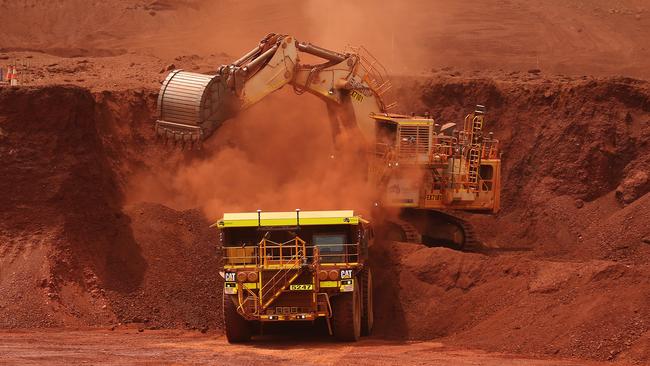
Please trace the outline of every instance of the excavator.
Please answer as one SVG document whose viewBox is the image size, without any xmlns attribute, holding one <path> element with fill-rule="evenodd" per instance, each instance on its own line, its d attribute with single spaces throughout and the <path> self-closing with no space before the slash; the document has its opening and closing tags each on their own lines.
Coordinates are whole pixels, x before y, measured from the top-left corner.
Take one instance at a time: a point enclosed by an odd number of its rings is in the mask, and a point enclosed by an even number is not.
<svg viewBox="0 0 650 366">
<path fill-rule="evenodd" d="M 463 212 L 480 212 L 497 213 L 500 205 L 500 174 L 501 156 L 498 140 L 484 130 L 486 108 L 480 104 L 459 123 L 437 123 L 428 113 L 423 115 L 393 113 L 397 104 L 390 99 L 391 84 L 384 67 L 363 47 L 349 47 L 343 52 L 332 51 L 297 39 L 290 35 L 271 33 L 262 39 L 257 46 L 229 65 L 222 65 L 211 75 L 178 70 L 171 71 L 162 84 L 158 98 L 158 116 L 154 128 L 158 136 L 184 146 L 194 146 L 209 138 L 222 124 L 277 90 L 290 85 L 297 94 L 309 93 L 325 101 L 334 139 L 346 133 L 364 153 L 368 180 L 380 193 L 375 203 L 378 212 L 397 212 L 382 219 L 394 240 L 446 246 L 461 249 L 480 245 L 469 223 L 461 217 Z M 317 64 L 302 63 L 301 57 L 322 60 Z"/>
</svg>

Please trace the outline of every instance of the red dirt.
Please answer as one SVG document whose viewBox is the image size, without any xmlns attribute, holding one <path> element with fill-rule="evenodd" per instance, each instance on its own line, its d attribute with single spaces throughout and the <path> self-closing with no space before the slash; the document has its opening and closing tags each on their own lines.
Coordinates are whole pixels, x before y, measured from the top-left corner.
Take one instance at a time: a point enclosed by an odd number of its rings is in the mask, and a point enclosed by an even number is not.
<svg viewBox="0 0 650 366">
<path fill-rule="evenodd" d="M 53 55 L 134 59 L 137 64 L 142 55 L 161 62 L 156 71 L 170 63 L 179 55 L 244 54 L 264 35 L 270 31 L 290 33 L 308 41 L 339 49 L 349 44 L 363 44 L 394 72 L 401 74 L 417 74 L 450 66 L 466 70 L 526 70 L 537 68 L 552 73 L 579 75 L 622 75 L 647 78 L 650 49 L 647 44 L 647 30 L 650 25 L 650 8 L 645 0 L 621 0 L 614 3 L 606 0 L 549 0 L 539 4 L 524 0 L 487 0 L 476 6 L 448 0 L 377 1 L 309 0 L 250 2 L 217 2 L 202 0 L 73 0 L 44 3 L 36 0 L 12 1 L 0 1 L 1 13 L 13 15 L 3 20 L 0 49 L 39 50 Z M 390 15 L 389 25 L 384 21 Z"/>
<path fill-rule="evenodd" d="M 491 102 L 494 129 L 505 144 L 504 210 L 496 216 L 470 215 L 488 246 L 531 249 L 520 253 L 471 254 L 407 244 L 380 243 L 372 252 L 377 278 L 377 336 L 395 339 L 443 339 L 448 343 L 497 351 L 594 359 L 648 360 L 648 346 L 649 246 L 641 240 L 648 237 L 648 189 L 639 184 L 628 200 L 615 193 L 626 180 L 626 172 L 643 171 L 647 165 L 648 116 L 645 83 L 614 79 L 560 82 L 552 80 L 465 80 L 454 78 L 432 79 L 421 84 L 423 99 L 419 106 L 435 105 L 441 120 L 446 120 L 471 99 Z M 4 177 L 4 232 L 2 290 L 9 295 L 0 305 L 0 318 L 4 327 L 136 324 L 142 328 L 181 327 L 202 329 L 220 327 L 216 235 L 197 211 L 179 212 L 157 204 L 124 204 L 124 191 L 132 174 L 162 166 L 168 169 L 212 158 L 206 152 L 168 158 L 172 148 L 155 145 L 149 126 L 155 97 L 146 91 L 91 93 L 74 87 L 49 87 L 37 89 L 4 89 L 0 94 L 3 116 Z M 549 89 L 558 89 L 564 104 L 553 107 L 543 97 Z M 594 165 L 614 164 L 615 169 L 593 169 L 591 184 L 585 184 L 581 173 Z M 593 109 L 609 111 L 605 115 L 593 114 L 586 126 L 582 114 Z M 625 119 L 628 113 L 634 117 L 620 127 L 615 116 Z M 577 142 L 591 147 L 572 151 Z M 48 108 L 28 108 L 30 102 Z"/>
<path fill-rule="evenodd" d="M 371 24 L 356 15 L 391 10 L 390 6 L 342 5 L 346 16 L 321 18 L 318 3 L 252 5 L 234 2 L 218 10 L 208 3 L 187 1 L 71 1 L 61 5 L 2 2 L 0 8 L 18 14 L 0 25 L 10 35 L 0 40 L 0 60 L 24 62 L 28 87 L 0 89 L 0 328 L 102 326 L 134 323 L 137 329 L 166 328 L 221 329 L 217 234 L 207 226 L 222 210 L 296 206 L 359 205 L 357 190 L 336 194 L 341 177 L 323 168 L 332 150 L 328 132 L 322 128 L 317 103 L 287 94 L 271 98 L 244 118 L 227 124 L 203 151 L 185 152 L 155 143 L 151 128 L 158 84 L 167 65 L 205 72 L 250 47 L 260 36 L 283 25 L 304 39 L 330 47 L 345 39 L 365 44 L 402 75 L 395 83 L 403 110 L 430 111 L 441 122 L 458 122 L 476 102 L 489 106 L 488 126 L 503 143 L 503 210 L 495 216 L 467 215 L 490 250 L 479 253 L 463 253 L 411 244 L 380 243 L 371 251 L 376 278 L 376 338 L 438 340 L 455 346 L 554 357 L 620 361 L 641 364 L 650 363 L 650 108 L 650 90 L 648 82 L 614 75 L 648 78 L 647 10 L 641 1 L 604 2 L 552 1 L 552 6 L 512 0 L 473 7 L 446 1 L 412 3 L 412 12 L 395 12 L 396 19 L 411 20 L 390 43 L 392 29 Z M 71 12 L 74 32 L 49 18 Z M 274 119 L 276 125 L 261 124 L 298 100 L 301 107 Z M 42 31 L 37 38 L 23 19 L 42 19 Z M 91 21 L 101 15 L 108 19 L 100 23 Z M 240 36 L 243 23 L 251 33 Z M 263 23 L 250 20 L 263 13 Z M 285 137 L 295 142 L 287 151 Z M 195 19 L 192 28 L 182 19 Z"/>
<path fill-rule="evenodd" d="M 387 251 L 396 251 L 395 270 L 400 272 L 400 284 L 392 298 L 401 297 L 401 309 L 418 309 L 429 321 L 423 322 L 411 312 L 405 312 L 407 325 L 401 332 L 409 338 L 447 337 L 450 341 L 488 349 L 564 355 L 602 359 L 624 358 L 648 362 L 648 323 L 650 288 L 648 260 L 650 256 L 650 181 L 646 179 L 650 166 L 650 91 L 646 82 L 622 78 L 593 80 L 548 79 L 531 75 L 514 74 L 500 80 L 439 77 L 418 84 L 423 98 L 411 106 L 414 110 L 428 109 L 444 123 L 461 113 L 462 107 L 481 100 L 491 107 L 489 121 L 496 134 L 504 143 L 504 171 L 503 210 L 496 216 L 469 215 L 487 245 L 497 248 L 526 249 L 519 254 L 461 254 L 443 249 L 409 248 L 389 246 Z M 413 89 L 410 79 L 404 88 Z M 422 297 L 431 299 L 431 303 L 421 302 Z"/>
<path fill-rule="evenodd" d="M 449 347 L 437 342 L 403 342 L 372 339 L 362 339 L 353 347 L 343 347 L 338 343 L 307 335 L 302 337 L 267 337 L 253 347 L 246 344 L 228 344 L 223 335 L 210 332 L 206 334 L 176 330 L 160 330 L 139 332 L 132 328 L 118 328 L 113 331 L 78 329 L 58 330 L 0 331 L 3 342 L 0 347 L 3 353 L 3 360 L 9 364 L 66 366 L 72 364 L 90 364 L 113 365 L 138 364 L 175 365 L 183 364 L 200 365 L 271 365 L 295 363 L 303 365 L 331 365 L 344 361 L 346 365 L 421 365 L 444 366 L 452 364 L 462 366 L 480 365 L 487 366 L 515 366 L 523 364 L 533 366 L 601 366 L 605 363 L 558 359 L 546 360 L 500 353 L 493 353 Z"/>
<path fill-rule="evenodd" d="M 178 326 L 201 328 L 217 327 L 220 301 L 214 294 L 219 282 L 214 234 L 199 211 L 178 212 L 153 203 L 124 207 L 122 190 L 126 173 L 142 164 L 151 152 L 139 154 L 138 142 L 152 137 L 146 132 L 153 100 L 151 94 L 138 91 L 115 95 L 110 93 L 93 95 L 86 90 L 74 87 L 48 87 L 37 89 L 1 89 L 0 103 L 3 107 L 1 152 L 3 157 L 0 205 L 3 209 L 0 286 L 4 295 L 0 303 L 0 324 L 4 327 L 26 327 L 76 325 L 102 325 L 123 322 L 143 323 L 149 327 Z"/>
<path fill-rule="evenodd" d="M 647 278 L 650 273 L 648 266 L 631 266 L 612 261 L 590 260 L 564 260 L 553 258 L 533 258 L 526 254 L 503 254 L 487 256 L 478 254 L 464 254 L 441 248 L 428 248 L 411 244 L 390 244 L 384 249 L 387 255 L 396 257 L 390 276 L 384 275 L 383 286 L 389 286 L 399 277 L 399 284 L 390 296 L 400 301 L 387 308 L 388 298 L 378 302 L 384 315 L 402 321 L 406 324 L 398 329 L 385 329 L 387 335 L 416 339 L 440 338 L 449 343 L 490 350 L 609 360 L 617 358 L 630 360 L 647 361 L 648 317 L 650 313 L 647 303 L 650 287 Z"/>
</svg>

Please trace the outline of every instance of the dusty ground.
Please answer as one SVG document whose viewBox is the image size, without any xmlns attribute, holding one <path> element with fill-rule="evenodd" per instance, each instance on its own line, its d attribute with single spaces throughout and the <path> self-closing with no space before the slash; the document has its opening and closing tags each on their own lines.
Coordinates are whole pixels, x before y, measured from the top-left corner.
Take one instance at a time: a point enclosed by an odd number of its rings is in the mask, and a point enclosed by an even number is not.
<svg viewBox="0 0 650 366">
<path fill-rule="evenodd" d="M 449 347 L 437 342 L 401 342 L 376 339 L 365 339 L 352 346 L 311 338 L 298 340 L 284 337 L 266 337 L 248 345 L 228 345 L 223 335 L 181 331 L 146 331 L 141 333 L 134 329 L 116 329 L 115 331 L 96 330 L 1 331 L 0 353 L 3 364 L 40 365 L 100 364 L 105 365 L 143 364 L 168 365 L 188 364 L 197 365 L 271 365 L 286 364 L 309 365 L 396 365 L 457 365 L 514 366 L 523 364 L 533 366 L 596 366 L 602 363 L 526 358 L 510 355 Z"/>
<path fill-rule="evenodd" d="M 0 1 L 2 12 L 13 15 L 3 20 L 0 48 L 36 50 L 63 56 L 97 56 L 142 55 L 161 58 L 164 66 L 180 55 L 244 54 L 265 34 L 272 31 L 294 34 L 301 39 L 339 49 L 350 43 L 364 45 L 394 72 L 411 74 L 446 67 L 459 67 L 465 70 L 525 70 L 537 68 L 553 73 L 580 75 L 621 75 L 649 78 L 647 63 L 650 52 L 647 42 L 647 30 L 650 23 L 650 7 L 645 0 L 622 0 L 614 2 L 603 0 L 551 0 L 539 3 L 522 0 L 485 0 L 468 7 L 466 3 L 444 0 L 381 1 L 363 0 L 352 3 L 343 0 L 319 1 L 295 1 L 277 0 L 258 2 L 187 0 L 133 0 L 93 1 L 79 0 L 45 3 L 36 0 L 14 1 Z"/>
<path fill-rule="evenodd" d="M 313 363 L 379 362 L 414 364 L 535 364 L 525 356 L 545 358 L 540 364 L 616 362 L 644 365 L 650 363 L 650 105 L 648 32 L 650 13 L 646 1 L 552 1 L 487 0 L 475 6 L 453 1 L 372 2 L 270 1 L 266 2 L 141 0 L 41 2 L 0 1 L 5 17 L 0 25 L 0 65 L 17 64 L 23 87 L 0 89 L 0 329 L 0 361 L 67 364 L 71 362 L 209 362 L 231 358 L 235 363 L 252 364 L 273 356 L 273 363 L 302 360 L 309 348 L 328 352 Z M 366 45 L 392 72 L 402 111 L 431 111 L 439 122 L 459 121 L 477 102 L 488 105 L 488 126 L 503 143 L 503 210 L 496 216 L 468 215 L 489 250 L 479 253 L 463 253 L 411 244 L 385 243 L 372 250 L 376 273 L 377 325 L 375 337 L 355 346 L 319 341 L 268 340 L 248 346 L 227 346 L 221 337 L 219 249 L 209 224 L 225 210 L 336 208 L 357 204 L 358 190 L 340 194 L 341 178 L 328 163 L 332 145 L 319 101 L 284 91 L 268 98 L 236 121 L 229 122 L 199 151 L 183 151 L 156 143 L 151 129 L 159 84 L 170 67 L 207 73 L 248 50 L 267 32 L 285 32 L 336 50 L 349 43 Z M 91 325 L 105 330 L 66 331 Z M 393 27 L 380 20 L 390 12 Z M 37 358 L 50 351 L 56 359 Z"/>
<path fill-rule="evenodd" d="M 300 39 L 336 49 L 362 44 L 387 66 L 393 75 L 426 75 L 452 68 L 451 73 L 469 74 L 476 71 L 484 76 L 494 73 L 540 69 L 549 75 L 650 77 L 648 63 L 650 48 L 647 43 L 647 30 L 650 25 L 650 6 L 643 0 L 606 1 L 552 0 L 538 4 L 523 0 L 487 0 L 473 6 L 446 0 L 401 2 L 396 0 L 377 2 L 369 0 L 350 2 L 338 0 L 326 1 L 289 1 L 279 0 L 245 3 L 234 1 L 213 2 L 202 0 L 135 0 L 42 2 L 31 0 L 16 2 L 0 1 L 0 11 L 13 16 L 3 19 L 0 43 L 0 65 L 17 64 L 22 79 L 32 85 L 66 83 L 111 90 L 146 86 L 155 87 L 162 75 L 160 71 L 170 65 L 203 72 L 213 70 L 222 63 L 245 53 L 270 31 L 293 34 Z M 390 14 L 391 26 L 382 21 Z"/>
</svg>

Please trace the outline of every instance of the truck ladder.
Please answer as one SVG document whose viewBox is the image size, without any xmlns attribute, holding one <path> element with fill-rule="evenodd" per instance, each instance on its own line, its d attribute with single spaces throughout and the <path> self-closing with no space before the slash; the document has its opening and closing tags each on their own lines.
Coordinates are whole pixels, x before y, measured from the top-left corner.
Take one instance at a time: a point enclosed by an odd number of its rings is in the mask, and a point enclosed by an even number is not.
<svg viewBox="0 0 650 366">
<path fill-rule="evenodd" d="M 295 265 L 290 268 L 278 270 L 269 281 L 264 284 L 260 291 L 260 295 L 259 299 L 262 310 L 264 310 L 274 302 L 299 276 L 302 272 L 302 267 L 299 265 Z"/>
<path fill-rule="evenodd" d="M 260 243 L 262 259 L 262 266 L 265 267 L 272 265 L 273 259 L 268 259 L 267 248 L 279 250 L 279 257 L 280 267 L 268 281 L 264 281 L 264 271 L 260 272 L 261 277 L 261 281 L 265 282 L 261 287 L 259 291 L 259 303 L 262 311 L 267 308 L 300 276 L 307 261 L 306 254 L 306 243 L 298 237 L 284 243 L 274 243 L 264 238 Z M 283 250 L 287 249 L 292 250 L 294 254 L 286 258 L 283 255 Z M 294 243 L 288 248 L 284 246 L 293 241 Z M 267 242 L 272 244 L 270 247 Z"/>
</svg>

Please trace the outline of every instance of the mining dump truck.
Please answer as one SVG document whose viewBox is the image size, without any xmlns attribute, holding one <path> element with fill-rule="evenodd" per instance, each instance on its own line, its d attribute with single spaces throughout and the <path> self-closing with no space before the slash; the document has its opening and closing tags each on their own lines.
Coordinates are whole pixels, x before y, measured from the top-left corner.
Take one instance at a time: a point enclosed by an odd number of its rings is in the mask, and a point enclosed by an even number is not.
<svg viewBox="0 0 650 366">
<path fill-rule="evenodd" d="M 359 165 L 359 169 L 368 169 L 368 187 L 377 193 L 374 203 L 384 211 L 375 218 L 382 218 L 387 227 L 395 228 L 393 239 L 435 245 L 445 245 L 459 249 L 479 244 L 470 224 L 461 218 L 458 212 L 496 213 L 500 208 L 501 156 L 498 140 L 485 131 L 486 108 L 478 104 L 460 125 L 452 122 L 440 123 L 427 114 L 421 115 L 395 113 L 396 104 L 391 97 L 391 84 L 383 67 L 364 47 L 350 47 L 343 52 L 338 52 L 300 41 L 289 35 L 271 33 L 265 37 L 249 52 L 231 64 L 221 66 L 212 75 L 176 70 L 170 71 L 161 87 L 158 99 L 158 118 L 155 124 L 156 134 L 166 140 L 185 146 L 199 145 L 226 121 L 280 88 L 290 86 L 299 95 L 306 93 L 316 96 L 325 102 L 335 143 L 345 141 L 362 150 L 367 163 Z M 317 64 L 307 64 L 302 61 L 302 55 L 323 60 Z"/>
<path fill-rule="evenodd" d="M 292 322 L 313 323 L 320 318 L 325 320 L 330 334 L 343 341 L 357 341 L 361 335 L 368 335 L 373 327 L 372 286 L 372 275 L 368 263 L 368 248 L 373 242 L 373 232 L 368 221 L 348 210 L 336 211 L 296 211 L 294 212 L 276 212 L 226 213 L 214 226 L 218 227 L 223 251 L 223 266 L 224 284 L 223 311 L 227 340 L 232 343 L 248 341 L 256 332 L 260 332 L 267 323 Z"/>
</svg>

